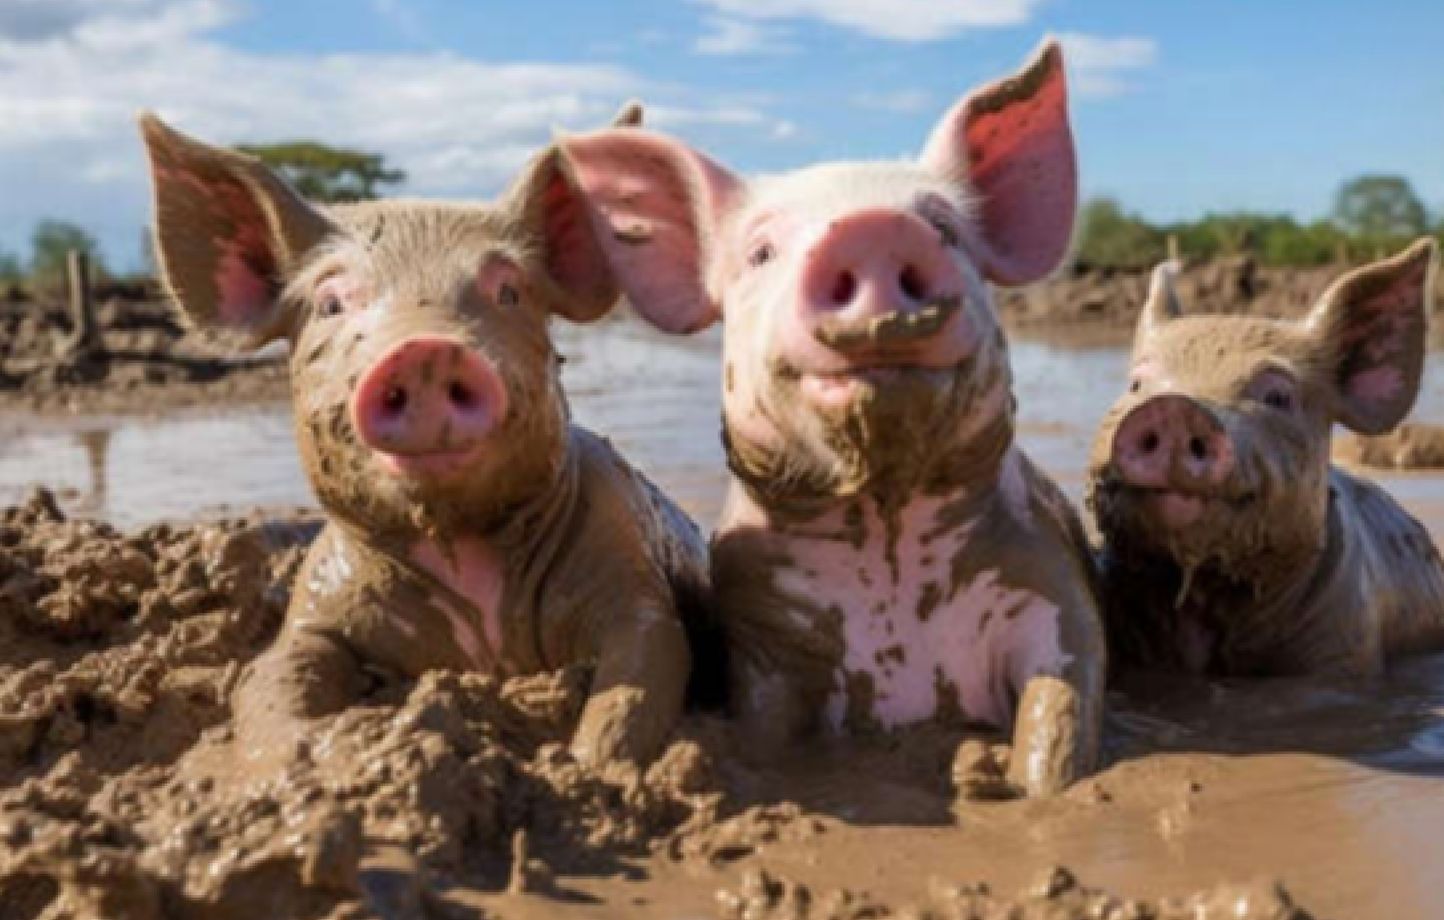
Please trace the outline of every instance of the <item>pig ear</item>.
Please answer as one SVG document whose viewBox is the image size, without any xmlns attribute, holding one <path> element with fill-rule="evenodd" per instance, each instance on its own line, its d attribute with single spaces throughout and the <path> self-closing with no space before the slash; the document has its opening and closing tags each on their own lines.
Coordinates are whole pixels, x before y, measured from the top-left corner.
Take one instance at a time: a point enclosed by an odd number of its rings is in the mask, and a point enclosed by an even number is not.
<svg viewBox="0 0 1444 920">
<path fill-rule="evenodd" d="M 641 127 L 643 123 L 644 109 L 642 104 L 639 100 L 633 99 L 626 101 L 614 116 L 611 123 L 611 127 Z"/>
<path fill-rule="evenodd" d="M 168 289 L 190 318 L 202 326 L 221 327 L 243 332 L 257 345 L 288 334 L 289 322 L 277 300 L 286 275 L 334 228 L 327 219 L 303 200 L 291 187 L 253 157 L 196 141 L 168 127 L 151 113 L 141 114 L 139 124 L 148 155 L 154 191 L 154 237 L 160 270 Z"/>
<path fill-rule="evenodd" d="M 974 91 L 942 118 L 927 143 L 920 161 L 933 172 L 965 188 L 979 199 L 981 224 L 979 260 L 984 276 L 997 284 L 1014 285 L 1035 281 L 1055 269 L 1066 251 L 1073 227 L 1077 190 L 1075 151 L 1067 111 L 1066 83 L 1061 48 L 1055 40 L 1047 40 L 1019 73 Z"/>
<path fill-rule="evenodd" d="M 584 198 L 606 257 L 624 293 L 640 314 L 662 330 L 677 333 L 695 332 L 713 323 L 720 315 L 719 305 L 708 289 L 705 276 L 720 216 L 742 188 L 742 182 L 724 168 L 676 140 L 637 128 L 617 128 L 564 138 L 560 143 L 565 170 Z"/>
<path fill-rule="evenodd" d="M 1338 420 L 1357 433 L 1380 434 L 1395 427 L 1413 406 L 1420 385 L 1426 342 L 1426 322 L 1436 243 L 1425 237 L 1394 257 L 1356 269 L 1333 283 L 1304 322 L 1321 347 L 1325 364 L 1332 371 L 1336 393 Z"/>
<path fill-rule="evenodd" d="M 1139 342 L 1170 321 L 1184 315 L 1175 287 L 1175 279 L 1180 267 L 1176 261 L 1170 260 L 1158 264 L 1151 274 L 1146 299 L 1139 316 L 1134 340 Z"/>
<path fill-rule="evenodd" d="M 582 197 L 563 173 L 557 148 L 553 146 L 544 151 L 531 162 L 506 196 L 524 224 L 532 228 L 541 242 L 544 263 L 551 283 L 557 287 L 550 298 L 552 311 L 577 322 L 590 322 L 606 314 L 615 304 L 619 295 L 617 285 Z"/>
</svg>

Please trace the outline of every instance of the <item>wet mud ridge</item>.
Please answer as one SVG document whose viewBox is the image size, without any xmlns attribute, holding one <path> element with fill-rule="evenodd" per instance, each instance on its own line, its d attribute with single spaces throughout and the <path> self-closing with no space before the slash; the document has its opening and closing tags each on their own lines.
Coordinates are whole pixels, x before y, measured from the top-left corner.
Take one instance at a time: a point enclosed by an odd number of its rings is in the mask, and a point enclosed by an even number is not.
<svg viewBox="0 0 1444 920">
<path fill-rule="evenodd" d="M 651 768 L 583 769 L 564 748 L 587 692 L 583 668 L 501 682 L 481 675 L 433 672 L 414 682 L 378 676 L 366 703 L 321 721 L 277 766 L 233 742 L 230 695 L 243 668 L 276 634 L 302 552 L 319 524 L 303 518 L 154 526 L 130 535 L 93 521 L 65 519 L 48 493 L 38 492 L 24 505 L 0 513 L 0 918 L 719 916 L 727 918 L 1293 918 L 1310 916 L 1272 881 L 1196 884 L 1179 898 L 1095 888 L 1088 878 L 1015 853 L 1049 824 L 1091 820 L 1118 801 L 1166 793 L 1168 814 L 1197 789 L 1196 768 L 1151 767 L 1083 784 L 1058 803 L 999 802 L 1005 747 L 941 728 L 856 742 L 846 751 L 813 750 L 786 767 L 750 767 L 718 718 L 692 714 Z M 859 870 L 894 851 L 923 867 L 886 885 Z M 1005 882 L 989 888 L 980 868 L 1006 865 Z"/>
<path fill-rule="evenodd" d="M 81 354 L 66 349 L 75 325 L 61 305 L 38 302 L 0 303 L 0 407 L 48 412 L 147 412 L 218 402 L 242 402 L 284 399 L 288 388 L 284 361 L 278 357 L 236 357 L 232 346 L 184 328 L 168 304 L 112 298 L 96 307 L 97 345 Z"/>
</svg>

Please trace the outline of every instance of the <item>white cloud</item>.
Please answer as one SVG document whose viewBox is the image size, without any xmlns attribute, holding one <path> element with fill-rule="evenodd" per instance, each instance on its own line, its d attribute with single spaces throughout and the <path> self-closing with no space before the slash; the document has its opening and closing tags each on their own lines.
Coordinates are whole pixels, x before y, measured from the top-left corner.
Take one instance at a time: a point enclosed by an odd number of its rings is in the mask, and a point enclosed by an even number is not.
<svg viewBox="0 0 1444 920">
<path fill-rule="evenodd" d="M 789 44 L 778 30 L 759 22 L 726 16 L 712 16 L 707 19 L 708 32 L 699 37 L 694 44 L 694 50 L 701 54 L 721 56 L 744 55 L 771 55 L 791 53 L 796 48 Z"/>
<path fill-rule="evenodd" d="M 1075 33 L 1065 33 L 1058 36 L 1064 49 L 1072 85 L 1080 96 L 1103 97 L 1119 95 L 1133 88 L 1127 77 L 1155 65 L 1158 55 L 1157 44 L 1152 38 L 1132 36 L 1106 37 Z"/>
<path fill-rule="evenodd" d="M 626 67 L 601 63 L 495 63 L 443 53 L 264 54 L 227 47 L 208 35 L 238 9 L 227 0 L 70 0 L 69 18 L 18 17 L 10 5 L 20 0 L 0 0 L 8 30 L 0 36 L 0 192 L 0 243 L 15 247 L 36 218 L 53 213 L 96 226 L 128 255 L 145 213 L 146 180 L 134 118 L 139 109 L 152 108 L 185 132 L 220 143 L 308 138 L 380 152 L 408 173 L 407 193 L 474 198 L 499 189 L 530 152 L 547 142 L 556 127 L 579 129 L 606 124 L 622 99 L 642 98 L 654 123 L 775 137 L 790 127 L 752 104 L 651 81 Z"/>
<path fill-rule="evenodd" d="M 780 19 L 815 19 L 872 37 L 900 41 L 927 41 L 948 38 L 969 29 L 1021 25 L 1044 0 L 694 0 L 729 16 L 757 20 Z"/>
<path fill-rule="evenodd" d="M 933 107 L 933 96 L 926 91 L 918 89 L 904 89 L 892 91 L 870 91 L 858 93 L 851 97 L 852 103 L 861 108 L 884 111 L 893 113 L 910 114 L 925 111 Z"/>
</svg>

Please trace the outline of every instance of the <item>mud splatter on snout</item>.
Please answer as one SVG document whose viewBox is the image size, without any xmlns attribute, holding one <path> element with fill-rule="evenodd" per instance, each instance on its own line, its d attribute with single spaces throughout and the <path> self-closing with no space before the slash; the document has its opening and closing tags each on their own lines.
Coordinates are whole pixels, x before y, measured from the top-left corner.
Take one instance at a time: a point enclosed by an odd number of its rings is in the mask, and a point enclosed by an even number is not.
<svg viewBox="0 0 1444 920">
<path fill-rule="evenodd" d="M 917 311 L 896 311 L 858 321 L 827 317 L 818 322 L 814 330 L 814 337 L 822 344 L 837 351 L 852 351 L 867 347 L 884 347 L 917 343 L 938 333 L 961 308 L 963 298 L 954 296 L 939 299 Z"/>
</svg>

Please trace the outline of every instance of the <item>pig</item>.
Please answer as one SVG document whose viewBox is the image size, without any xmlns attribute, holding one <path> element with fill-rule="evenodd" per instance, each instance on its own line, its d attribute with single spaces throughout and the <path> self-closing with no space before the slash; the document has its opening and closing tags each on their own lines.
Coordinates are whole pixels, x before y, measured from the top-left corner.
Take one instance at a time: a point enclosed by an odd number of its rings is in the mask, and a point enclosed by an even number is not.
<svg viewBox="0 0 1444 920">
<path fill-rule="evenodd" d="M 1129 389 L 1107 413 L 1090 456 L 1087 499 L 1104 542 L 1102 556 L 1107 631 L 1116 664 L 1215 675 L 1378 674 L 1394 657 L 1444 643 L 1444 572 L 1429 533 L 1380 487 L 1330 464 L 1330 431 L 1335 422 L 1363 435 L 1378 435 L 1396 426 L 1415 402 L 1424 361 L 1427 301 L 1436 244 L 1425 238 L 1395 257 L 1358 268 L 1335 281 L 1301 320 L 1183 314 L 1172 286 L 1173 265 L 1156 268 L 1134 338 Z"/>
<path fill-rule="evenodd" d="M 1091 561 L 1081 522 L 1063 495 L 1014 443 L 1014 402 L 1007 348 L 987 283 L 1019 285 L 1041 277 L 1058 265 L 1069 242 L 1076 204 L 1076 176 L 1061 49 L 1047 41 L 1019 73 L 973 92 L 942 117 L 917 161 L 828 163 L 748 181 L 676 139 L 640 129 L 616 129 L 560 139 L 564 168 L 586 201 L 620 286 L 638 313 L 665 330 L 685 334 L 722 319 L 722 428 L 732 485 L 712 541 L 713 585 L 728 653 L 731 711 L 750 750 L 765 755 L 809 734 L 884 731 L 937 718 L 1012 728 L 1011 787 L 1028 794 L 1050 794 L 1091 769 L 1097 753 L 1105 653 Z"/>
<path fill-rule="evenodd" d="M 553 316 L 586 323 L 606 315 L 619 295 L 588 217 L 562 175 L 554 147 L 537 156 L 499 201 L 487 205 L 400 200 L 313 207 L 255 158 L 188 138 L 147 113 L 140 120 L 154 186 L 156 248 L 165 285 L 193 323 L 242 335 L 251 345 L 288 341 L 295 434 L 305 472 L 329 520 L 305 557 L 279 638 L 242 677 L 235 705 L 240 731 L 253 746 L 290 744 L 317 717 L 340 710 L 368 690 L 373 672 L 407 677 L 438 667 L 506 676 L 575 665 L 594 669 L 571 749 L 583 763 L 645 762 L 655 754 L 679 716 L 691 662 L 684 624 L 706 607 L 709 577 L 705 541 L 689 518 L 619 456 L 607 441 L 571 423 L 547 322 Z"/>
</svg>

